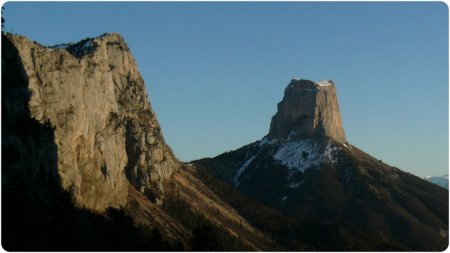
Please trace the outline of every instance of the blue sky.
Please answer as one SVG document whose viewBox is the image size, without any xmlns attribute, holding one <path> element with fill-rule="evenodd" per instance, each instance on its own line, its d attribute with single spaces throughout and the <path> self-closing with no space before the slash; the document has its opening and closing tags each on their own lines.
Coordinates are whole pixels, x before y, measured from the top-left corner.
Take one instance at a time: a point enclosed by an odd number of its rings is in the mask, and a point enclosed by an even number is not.
<svg viewBox="0 0 450 253">
<path fill-rule="evenodd" d="M 439 2 L 411 2 L 407 3 L 371 2 L 283 2 L 202 2 L 190 3 L 170 2 L 98 3 L 50 2 L 45 3 L 9 2 L 4 5 L 5 31 L 24 35 L 45 45 L 49 45 L 80 40 L 86 37 L 94 37 L 106 32 L 118 32 L 123 35 L 132 51 L 146 84 L 151 102 L 159 120 L 166 140 L 180 159 L 186 161 L 203 157 L 214 156 L 260 139 L 268 132 L 270 121 L 283 94 L 284 89 L 293 77 L 315 80 L 331 79 L 336 83 L 343 122 L 349 142 L 383 161 L 419 176 L 448 174 L 448 54 L 448 6 Z"/>
</svg>

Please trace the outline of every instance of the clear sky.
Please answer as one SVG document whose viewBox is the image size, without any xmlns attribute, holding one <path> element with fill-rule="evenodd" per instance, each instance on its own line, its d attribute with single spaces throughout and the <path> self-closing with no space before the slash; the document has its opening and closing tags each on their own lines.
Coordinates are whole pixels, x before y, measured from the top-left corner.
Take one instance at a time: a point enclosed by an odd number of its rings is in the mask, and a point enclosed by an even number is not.
<svg viewBox="0 0 450 253">
<path fill-rule="evenodd" d="M 78 41 L 86 37 L 94 37 L 106 32 L 118 32 L 123 35 L 135 57 L 147 87 L 152 106 L 156 112 L 166 140 L 178 158 L 185 161 L 217 155 L 260 139 L 268 132 L 270 121 L 283 94 L 284 89 L 293 77 L 315 80 L 331 79 L 336 83 L 343 122 L 349 142 L 383 161 L 419 176 L 448 174 L 448 114 L 448 54 L 448 7 L 441 2 L 377 3 L 348 2 L 344 3 L 290 2 L 281 3 L 213 2 L 181 3 L 177 2 L 91 3 L 43 3 L 9 2 L 4 5 L 5 31 L 24 35 L 45 45 Z"/>
</svg>

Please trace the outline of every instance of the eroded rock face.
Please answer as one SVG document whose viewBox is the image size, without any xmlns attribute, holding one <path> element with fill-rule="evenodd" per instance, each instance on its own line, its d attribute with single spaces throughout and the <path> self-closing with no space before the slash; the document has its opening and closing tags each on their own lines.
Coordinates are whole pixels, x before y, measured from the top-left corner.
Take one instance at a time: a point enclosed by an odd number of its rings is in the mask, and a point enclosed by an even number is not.
<svg viewBox="0 0 450 253">
<path fill-rule="evenodd" d="M 77 205 L 97 211 L 101 211 L 109 207 L 121 208 L 127 203 L 128 187 L 130 183 L 157 203 L 161 203 L 163 196 L 163 180 L 170 177 L 180 164 L 164 141 L 160 127 L 148 100 L 143 81 L 128 47 L 121 36 L 117 34 L 106 34 L 94 39 L 88 39 L 61 49 L 43 47 L 21 36 L 9 36 L 8 38 L 17 49 L 25 71 L 24 78 L 28 80 L 28 89 L 31 94 L 29 104 L 30 116 L 43 124 L 49 124 L 53 127 L 57 149 L 58 172 L 63 188 L 71 192 Z"/>
<path fill-rule="evenodd" d="M 346 138 L 341 119 L 335 86 L 332 81 L 322 81 L 316 83 L 308 80 L 298 79 L 293 79 L 285 90 L 283 99 L 278 105 L 278 112 L 273 116 L 270 127 L 269 135 L 269 139 L 283 139 L 292 134 L 308 137 L 321 136 L 325 135 L 332 138 L 341 143 L 347 143 Z"/>
</svg>

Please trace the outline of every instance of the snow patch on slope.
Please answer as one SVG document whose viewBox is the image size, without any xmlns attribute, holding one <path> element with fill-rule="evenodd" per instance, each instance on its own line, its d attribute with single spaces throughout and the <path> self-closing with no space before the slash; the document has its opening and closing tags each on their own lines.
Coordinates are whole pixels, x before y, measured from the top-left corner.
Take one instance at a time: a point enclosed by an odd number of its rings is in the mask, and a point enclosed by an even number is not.
<svg viewBox="0 0 450 253">
<path fill-rule="evenodd" d="M 64 49 L 68 48 L 68 47 L 73 45 L 75 43 L 61 43 L 63 44 L 59 44 L 52 46 L 51 46 L 48 48 L 55 49 Z"/>
<path fill-rule="evenodd" d="M 316 83 L 320 86 L 332 86 L 332 83 L 330 81 L 326 80 L 323 80 Z"/>
<path fill-rule="evenodd" d="M 254 159 L 255 159 L 256 155 L 254 155 L 247 160 L 242 165 L 238 170 L 236 175 L 234 179 L 234 182 L 236 186 L 240 183 L 238 179 L 240 175 L 241 175 Z"/>
<path fill-rule="evenodd" d="M 265 137 L 259 141 L 258 146 L 260 147 L 264 145 L 272 145 L 278 142 L 278 140 L 276 139 L 269 140 L 269 139 L 267 136 Z"/>
<path fill-rule="evenodd" d="M 332 163 L 336 162 L 334 155 L 337 150 L 337 148 L 330 140 L 325 148 L 323 148 L 323 145 L 312 139 L 304 139 L 306 140 L 288 141 L 282 143 L 280 147 L 274 156 L 274 159 L 278 161 L 282 164 L 286 166 L 290 169 L 296 169 L 303 172 L 305 170 L 312 167 L 318 167 L 323 162 L 328 162 Z"/>
<path fill-rule="evenodd" d="M 91 40 L 86 41 L 83 45 L 82 48 L 86 48 L 84 49 L 89 48 L 90 48 L 94 45 L 93 44 Z"/>
<path fill-rule="evenodd" d="M 329 141 L 327 145 L 323 154 L 323 158 L 325 158 L 325 160 L 332 161 L 330 162 L 335 163 L 336 161 L 336 159 L 334 155 L 338 150 L 338 147 L 332 144 L 333 143 Z"/>
</svg>

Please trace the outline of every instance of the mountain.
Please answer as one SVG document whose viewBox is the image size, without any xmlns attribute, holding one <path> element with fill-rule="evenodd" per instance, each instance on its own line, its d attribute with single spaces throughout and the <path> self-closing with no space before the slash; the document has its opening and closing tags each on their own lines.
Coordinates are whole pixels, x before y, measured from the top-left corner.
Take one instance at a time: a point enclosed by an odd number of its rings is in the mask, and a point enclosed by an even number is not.
<svg viewBox="0 0 450 253">
<path fill-rule="evenodd" d="M 445 176 L 429 176 L 425 178 L 424 179 L 430 182 L 440 186 L 444 188 L 448 189 L 449 183 L 448 175 L 443 175 Z"/>
<path fill-rule="evenodd" d="M 258 228 L 284 242 L 289 250 L 296 250 L 301 245 L 307 245 L 311 250 L 444 250 L 448 244 L 448 191 L 415 176 L 388 165 L 348 143 L 342 125 L 336 93 L 336 85 L 331 81 L 316 82 L 300 79 L 293 79 L 285 90 L 283 99 L 278 105 L 278 111 L 272 119 L 269 133 L 260 140 L 233 151 L 224 153 L 216 157 L 198 160 L 192 163 L 204 174 L 208 174 L 221 180 L 223 187 L 214 186 L 214 180 L 204 180 L 206 184 L 219 193 L 230 188 L 237 188 L 240 194 L 255 200 L 275 212 L 281 224 L 286 230 L 284 234 L 276 230 L 273 225 L 259 221 Z M 257 211 L 246 210 L 239 201 L 221 195 L 250 221 Z"/>
<path fill-rule="evenodd" d="M 308 136 L 327 136 L 341 143 L 346 143 L 346 138 L 340 115 L 335 86 L 332 81 L 321 81 L 317 83 L 307 80 L 293 79 L 285 90 L 283 99 L 278 105 L 278 111 L 273 117 L 270 126 L 270 130 L 268 135 L 268 139 L 286 139 L 292 134 Z"/>
<path fill-rule="evenodd" d="M 193 250 L 197 251 L 324 250 L 444 250 L 448 244 L 448 190 L 383 163 L 348 143 L 340 115 L 335 84 L 331 81 L 315 82 L 297 79 L 291 81 L 272 121 L 269 133 L 260 140 L 231 152 L 186 164 L 179 161 L 166 142 L 130 49 L 120 34 L 108 33 L 95 38 L 87 38 L 78 42 L 46 47 L 19 35 L 2 34 L 2 246 L 9 251 L 170 251 Z"/>
<path fill-rule="evenodd" d="M 49 124 L 53 128 L 58 157 L 57 161 L 58 173 L 63 188 L 72 194 L 77 205 L 94 210 L 102 211 L 109 207 L 120 208 L 126 204 L 127 190 L 130 184 L 143 193 L 152 196 L 158 203 L 163 199 L 163 180 L 169 177 L 179 165 L 169 148 L 165 143 L 159 126 L 144 89 L 144 83 L 138 72 L 137 67 L 126 44 L 118 34 L 106 34 L 94 39 L 87 39 L 61 50 L 42 47 L 21 36 L 10 36 L 9 40 L 16 47 L 26 75 L 28 90 L 31 94 L 28 103 L 30 117 L 42 124 Z"/>
<path fill-rule="evenodd" d="M 8 250 L 128 250 L 262 250 L 283 248 L 270 237 L 257 229 L 194 176 L 192 170 L 176 158 L 164 140 L 162 132 L 148 99 L 144 83 L 128 46 L 119 34 L 109 33 L 97 37 L 53 47 L 45 47 L 20 35 L 2 34 L 2 246 Z"/>
</svg>

